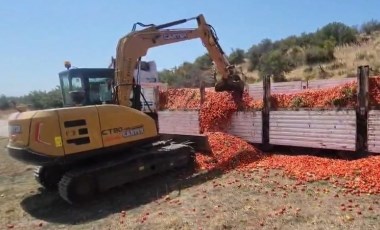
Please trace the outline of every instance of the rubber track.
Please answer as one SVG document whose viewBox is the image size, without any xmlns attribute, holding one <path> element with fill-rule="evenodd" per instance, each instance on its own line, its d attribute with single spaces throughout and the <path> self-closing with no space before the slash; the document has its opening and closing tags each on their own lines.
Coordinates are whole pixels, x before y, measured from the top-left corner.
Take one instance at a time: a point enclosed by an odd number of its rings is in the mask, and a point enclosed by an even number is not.
<svg viewBox="0 0 380 230">
<path fill-rule="evenodd" d="M 72 180 L 81 175 L 78 171 L 78 173 L 72 172 L 66 172 L 62 177 L 58 185 L 58 188 L 60 196 L 65 200 L 71 204 L 73 204 L 69 197 L 68 190 L 71 184 Z"/>
<path fill-rule="evenodd" d="M 184 148 L 190 148 L 189 154 L 194 153 L 194 149 L 186 142 L 181 143 L 177 143 L 174 145 L 150 145 L 150 147 L 145 149 L 138 149 L 134 150 L 139 154 L 130 154 L 133 152 L 126 150 L 129 153 L 127 157 L 121 157 L 111 161 L 103 162 L 98 163 L 94 165 L 90 165 L 79 168 L 73 169 L 65 173 L 62 178 L 60 182 L 58 187 L 60 196 L 65 200 L 71 204 L 75 203 L 77 202 L 70 199 L 69 189 L 72 182 L 75 178 L 78 178 L 86 174 L 92 176 L 96 178 L 97 174 L 103 170 L 111 168 L 118 165 L 125 164 L 134 160 L 146 157 L 150 155 L 160 156 L 162 154 L 163 157 L 168 157 L 174 155 L 179 149 Z M 184 151 L 189 151 L 185 149 Z"/>
<path fill-rule="evenodd" d="M 41 178 L 40 176 L 40 172 L 41 172 L 43 166 L 37 166 L 34 170 L 34 174 L 36 181 L 40 184 L 45 187 L 44 182 Z"/>
<path fill-rule="evenodd" d="M 46 189 L 49 190 L 56 190 L 57 186 L 58 186 L 58 182 L 54 185 L 48 184 L 50 183 L 47 178 L 44 178 L 41 174 L 42 172 L 45 176 L 46 172 L 46 171 L 44 173 L 44 170 L 49 170 L 46 168 L 45 167 L 47 166 L 37 166 L 34 171 L 34 174 L 36 181 Z M 50 177 L 49 179 L 51 179 Z"/>
<path fill-rule="evenodd" d="M 75 175 L 74 175 L 69 172 L 65 174 L 64 174 L 59 183 L 59 185 L 58 187 L 60 196 L 66 201 L 72 204 L 72 203 L 68 196 L 68 188 L 72 180 Z"/>
</svg>

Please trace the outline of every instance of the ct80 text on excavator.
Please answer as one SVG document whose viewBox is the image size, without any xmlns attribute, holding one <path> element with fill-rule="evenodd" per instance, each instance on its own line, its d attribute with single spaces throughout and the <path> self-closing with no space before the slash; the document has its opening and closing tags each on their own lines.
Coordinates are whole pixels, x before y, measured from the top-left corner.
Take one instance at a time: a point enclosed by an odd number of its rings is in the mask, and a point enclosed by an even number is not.
<svg viewBox="0 0 380 230">
<path fill-rule="evenodd" d="M 214 30 L 205 20 L 202 14 L 194 18 L 181 20 L 159 25 L 145 25 L 141 23 L 136 24 L 147 28 L 137 31 L 135 25 L 132 32 L 119 40 L 116 51 L 116 58 L 114 62 L 114 83 L 103 85 L 104 93 L 112 93 L 112 99 L 100 104 L 94 103 L 88 103 L 88 98 L 92 95 L 89 81 L 96 83 L 98 79 L 89 77 L 74 77 L 70 76 L 61 79 L 62 89 L 64 100 L 72 101 L 74 105 L 62 108 L 31 111 L 20 111 L 9 116 L 10 135 L 7 148 L 10 155 L 15 159 L 38 166 L 35 174 L 38 182 L 47 189 L 57 189 L 61 197 L 69 203 L 77 203 L 90 199 L 95 195 L 111 188 L 176 167 L 184 166 L 189 162 L 195 150 L 207 147 L 207 140 L 206 136 L 172 135 L 166 135 L 158 133 L 156 116 L 141 111 L 141 88 L 138 78 L 134 77 L 135 68 L 146 54 L 149 48 L 200 38 L 214 63 L 221 78 L 215 85 L 215 91 L 233 91 L 242 96 L 244 88 L 244 83 L 235 69 L 228 61 L 226 56 L 220 46 Z M 172 26 L 184 23 L 193 19 L 197 20 L 198 27 L 193 29 L 164 29 Z M 94 70 L 85 70 L 95 76 L 100 75 Z M 99 70 L 106 75 L 110 72 Z M 72 73 L 79 72 L 73 68 Z M 84 81 L 88 81 L 83 84 L 78 84 Z"/>
</svg>

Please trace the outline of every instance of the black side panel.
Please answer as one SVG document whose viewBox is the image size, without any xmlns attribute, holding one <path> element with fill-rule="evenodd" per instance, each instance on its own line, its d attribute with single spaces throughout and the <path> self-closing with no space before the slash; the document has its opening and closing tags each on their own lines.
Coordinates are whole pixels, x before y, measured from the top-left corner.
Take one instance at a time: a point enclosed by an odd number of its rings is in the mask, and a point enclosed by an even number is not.
<svg viewBox="0 0 380 230">
<path fill-rule="evenodd" d="M 80 138 L 71 139 L 67 140 L 68 145 L 69 144 L 74 144 L 79 145 L 86 144 L 90 143 L 90 138 L 88 137 L 82 137 Z"/>
<path fill-rule="evenodd" d="M 86 125 L 86 120 L 84 119 L 78 119 L 80 120 L 75 120 L 65 121 L 64 123 L 64 127 L 67 128 L 79 126 L 83 126 Z"/>
<path fill-rule="evenodd" d="M 78 130 L 79 135 L 83 135 L 88 134 L 88 129 L 86 128 L 82 128 Z"/>
</svg>

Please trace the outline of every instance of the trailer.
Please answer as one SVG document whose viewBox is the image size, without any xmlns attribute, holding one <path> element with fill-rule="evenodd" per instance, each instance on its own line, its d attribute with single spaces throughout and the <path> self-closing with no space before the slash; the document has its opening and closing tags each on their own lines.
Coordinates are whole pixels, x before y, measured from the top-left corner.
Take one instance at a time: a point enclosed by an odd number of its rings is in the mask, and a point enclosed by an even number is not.
<svg viewBox="0 0 380 230">
<path fill-rule="evenodd" d="M 250 91 L 256 95 L 262 96 L 264 105 L 262 110 L 240 111 L 234 113 L 231 119 L 230 124 L 226 132 L 239 137 L 252 144 L 257 145 L 265 150 L 269 150 L 274 147 L 279 146 L 284 146 L 292 148 L 300 147 L 321 150 L 335 150 L 350 155 L 356 155 L 364 153 L 376 153 L 380 152 L 380 110 L 377 108 L 369 108 L 368 98 L 369 80 L 369 66 L 359 66 L 356 79 L 357 89 L 357 106 L 353 108 L 315 109 L 275 109 L 270 105 L 271 91 L 285 93 L 289 92 L 293 93 L 312 88 L 326 88 L 353 81 L 353 79 L 331 80 L 330 84 L 327 79 L 322 83 L 317 81 L 306 83 L 298 82 L 277 84 L 276 87 L 271 86 L 271 82 L 269 77 L 265 77 L 263 81 L 261 91 L 255 85 L 256 91 Z M 163 133 L 171 133 L 200 134 L 199 121 L 199 110 L 185 110 L 183 111 L 158 111 L 159 132 Z M 201 95 L 205 92 L 203 87 L 202 91 Z M 286 86 L 290 89 L 288 92 Z"/>
</svg>

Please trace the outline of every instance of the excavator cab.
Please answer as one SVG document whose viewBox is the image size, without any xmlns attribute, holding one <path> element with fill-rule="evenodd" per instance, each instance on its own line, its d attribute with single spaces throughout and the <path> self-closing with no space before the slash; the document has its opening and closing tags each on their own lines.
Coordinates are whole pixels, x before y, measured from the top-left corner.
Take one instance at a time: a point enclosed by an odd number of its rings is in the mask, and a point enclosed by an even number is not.
<svg viewBox="0 0 380 230">
<path fill-rule="evenodd" d="M 114 78 L 114 69 L 104 68 L 77 68 L 75 69 L 70 69 L 63 71 L 59 73 L 59 77 L 63 99 L 63 103 L 65 107 L 69 107 L 74 106 L 83 105 L 83 106 L 87 105 L 108 104 L 112 103 L 112 86 Z"/>
</svg>

